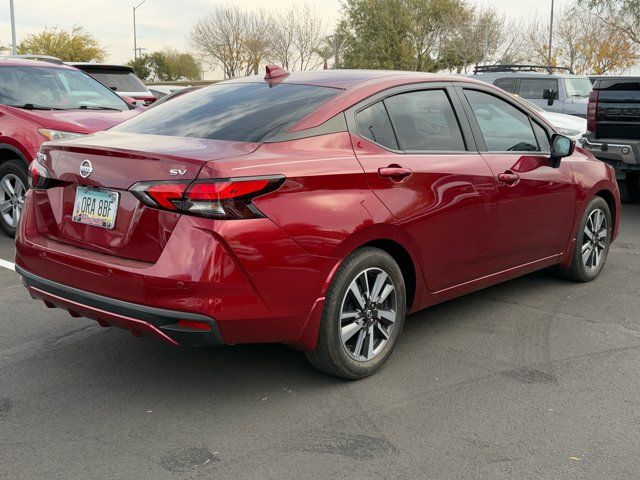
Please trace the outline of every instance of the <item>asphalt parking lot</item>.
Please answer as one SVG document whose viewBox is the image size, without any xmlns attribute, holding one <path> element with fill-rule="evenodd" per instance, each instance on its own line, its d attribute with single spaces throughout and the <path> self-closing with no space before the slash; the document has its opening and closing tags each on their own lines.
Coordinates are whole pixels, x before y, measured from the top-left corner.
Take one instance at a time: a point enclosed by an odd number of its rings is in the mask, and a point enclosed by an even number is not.
<svg viewBox="0 0 640 480">
<path fill-rule="evenodd" d="M 291 478 L 568 479 L 636 478 L 640 463 L 640 207 L 625 205 L 621 232 L 600 278 L 589 284 L 572 284 L 543 271 L 444 304 L 410 317 L 401 342 L 389 364 L 378 375 L 353 383 L 323 375 L 308 365 L 300 353 L 278 345 L 245 346 L 208 349 L 174 348 L 148 338 L 137 339 L 122 330 L 101 328 L 89 320 L 74 318 L 30 300 L 13 271 L 0 267 L 0 479 L 28 479 Z M 12 241 L 0 237 L 0 259 L 12 260 Z"/>
</svg>

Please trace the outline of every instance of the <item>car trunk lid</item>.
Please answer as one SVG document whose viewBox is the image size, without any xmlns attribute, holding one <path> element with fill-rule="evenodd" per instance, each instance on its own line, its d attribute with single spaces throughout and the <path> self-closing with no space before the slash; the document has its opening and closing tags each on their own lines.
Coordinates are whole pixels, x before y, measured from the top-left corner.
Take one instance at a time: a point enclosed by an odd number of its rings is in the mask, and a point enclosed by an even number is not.
<svg viewBox="0 0 640 480">
<path fill-rule="evenodd" d="M 197 178 L 202 166 L 208 162 L 248 154 L 254 151 L 258 145 L 250 143 L 130 134 L 117 132 L 101 132 L 78 141 L 45 143 L 43 162 L 53 182 L 52 188 L 34 191 L 38 231 L 45 237 L 82 248 L 124 258 L 148 262 L 155 262 L 167 243 L 179 218 L 178 214 L 145 207 L 129 190 L 132 185 L 141 182 L 181 181 L 187 183 Z M 113 195 L 115 214 L 113 228 L 83 224 L 74 219 L 74 206 L 79 190 L 84 195 Z"/>
</svg>

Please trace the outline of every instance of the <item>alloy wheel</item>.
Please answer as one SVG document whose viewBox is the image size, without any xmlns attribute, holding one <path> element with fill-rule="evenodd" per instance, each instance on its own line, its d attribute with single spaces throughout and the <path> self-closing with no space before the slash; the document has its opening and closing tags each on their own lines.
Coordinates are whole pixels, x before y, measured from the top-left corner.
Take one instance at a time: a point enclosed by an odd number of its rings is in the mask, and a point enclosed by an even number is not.
<svg viewBox="0 0 640 480">
<path fill-rule="evenodd" d="M 397 300 L 395 287 L 389 275 L 379 268 L 369 268 L 359 273 L 350 284 L 343 298 L 340 313 L 341 337 L 343 346 L 348 355 L 356 361 L 367 361 L 373 359 L 382 351 L 389 340 L 397 318 Z"/>
<path fill-rule="evenodd" d="M 607 220 L 604 212 L 600 209 L 594 209 L 589 215 L 584 227 L 582 249 L 581 253 L 584 266 L 588 270 L 595 270 L 600 264 L 607 245 L 608 230 L 607 229 Z"/>
<path fill-rule="evenodd" d="M 0 181 L 0 214 L 7 225 L 12 228 L 16 228 L 21 216 L 24 203 L 24 197 L 26 188 L 22 180 L 16 175 L 9 173 L 4 176 Z"/>
</svg>

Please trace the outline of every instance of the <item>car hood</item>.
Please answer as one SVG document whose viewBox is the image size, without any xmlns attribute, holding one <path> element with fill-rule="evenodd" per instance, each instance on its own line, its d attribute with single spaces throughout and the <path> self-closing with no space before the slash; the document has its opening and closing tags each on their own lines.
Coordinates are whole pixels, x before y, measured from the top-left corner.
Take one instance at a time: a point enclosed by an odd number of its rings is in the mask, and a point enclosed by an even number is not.
<svg viewBox="0 0 640 480">
<path fill-rule="evenodd" d="M 8 107 L 18 115 L 38 123 L 46 128 L 81 133 L 92 133 L 110 128 L 140 113 L 138 109 L 122 111 L 94 110 L 70 110 L 66 111 L 54 110 L 30 110 Z"/>
<path fill-rule="evenodd" d="M 542 116 L 548 120 L 553 126 L 560 128 L 570 129 L 577 130 L 586 130 L 587 126 L 587 120 L 573 115 L 569 115 L 555 112 L 545 111 L 544 112 L 540 112 Z"/>
</svg>

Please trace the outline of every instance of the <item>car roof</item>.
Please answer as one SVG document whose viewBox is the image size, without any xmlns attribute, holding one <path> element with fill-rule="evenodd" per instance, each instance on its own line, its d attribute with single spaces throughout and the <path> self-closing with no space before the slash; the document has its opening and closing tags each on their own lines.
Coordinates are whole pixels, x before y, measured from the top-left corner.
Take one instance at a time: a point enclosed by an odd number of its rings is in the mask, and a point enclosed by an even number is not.
<svg viewBox="0 0 640 480">
<path fill-rule="evenodd" d="M 246 77 L 241 77 L 219 82 L 221 84 L 226 83 L 263 82 L 267 81 L 273 83 L 296 84 L 334 88 L 349 90 L 366 83 L 380 81 L 391 81 L 396 80 L 398 84 L 418 82 L 451 81 L 455 78 L 459 80 L 460 76 L 406 71 L 378 70 L 317 70 L 311 71 L 288 72 L 286 76 L 266 80 L 264 75 L 257 75 Z"/>
<path fill-rule="evenodd" d="M 0 58 L 0 66 L 4 66 L 37 67 L 61 68 L 64 69 L 74 69 L 72 66 L 44 61 L 9 57 Z"/>
</svg>

